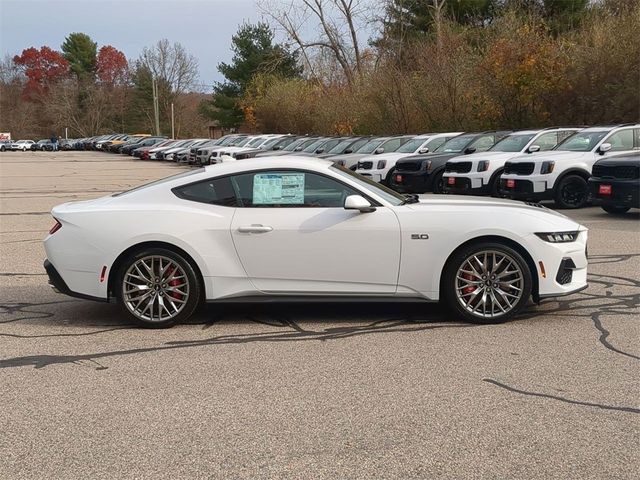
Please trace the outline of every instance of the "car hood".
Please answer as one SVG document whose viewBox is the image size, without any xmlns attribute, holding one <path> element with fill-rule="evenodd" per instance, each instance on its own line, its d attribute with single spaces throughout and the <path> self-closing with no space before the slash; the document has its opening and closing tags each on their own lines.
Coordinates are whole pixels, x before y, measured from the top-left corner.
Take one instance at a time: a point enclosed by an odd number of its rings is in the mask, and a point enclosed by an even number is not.
<svg viewBox="0 0 640 480">
<path fill-rule="evenodd" d="M 435 206 L 450 207 L 458 211 L 473 211 L 478 210 L 485 213 L 493 211 L 497 214 L 505 209 L 512 209 L 519 210 L 519 214 L 529 215 L 545 221 L 549 224 L 549 228 L 553 228 L 559 231 L 582 230 L 587 229 L 568 217 L 562 214 L 538 204 L 513 200 L 482 197 L 455 195 L 437 195 L 429 194 L 421 196 L 419 203 L 407 204 L 411 209 L 416 210 L 426 209 Z"/>
<path fill-rule="evenodd" d="M 405 153 L 391 152 L 387 153 L 368 155 L 359 160 L 364 161 L 373 161 L 384 160 L 391 161 L 396 160 L 410 156 L 415 154 L 409 153 Z M 348 157 L 348 155 L 344 155 L 346 156 L 341 156 L 341 158 Z"/>
<path fill-rule="evenodd" d="M 584 157 L 591 158 L 593 154 L 591 151 L 585 152 L 556 151 L 555 151 L 548 151 L 544 152 L 538 152 L 530 154 L 519 155 L 509 160 L 512 162 L 522 162 L 541 161 L 550 159 L 553 160 L 560 160 L 564 158 L 580 159 Z"/>
</svg>

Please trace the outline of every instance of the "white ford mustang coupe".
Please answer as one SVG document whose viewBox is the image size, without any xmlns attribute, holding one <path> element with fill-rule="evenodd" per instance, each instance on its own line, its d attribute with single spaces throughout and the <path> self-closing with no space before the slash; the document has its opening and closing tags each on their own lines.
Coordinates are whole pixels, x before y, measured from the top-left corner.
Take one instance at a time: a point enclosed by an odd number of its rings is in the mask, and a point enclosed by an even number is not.
<svg viewBox="0 0 640 480">
<path fill-rule="evenodd" d="M 420 200 L 414 196 L 404 196 L 328 161 L 301 157 L 263 157 L 193 170 L 104 198 L 59 205 L 52 210 L 56 223 L 44 242 L 48 259 L 44 263 L 52 286 L 59 292 L 82 298 L 102 301 L 117 300 L 130 318 L 147 327 L 166 327 L 189 318 L 201 302 L 250 302 L 280 300 L 427 301 L 445 300 L 463 320 L 480 323 L 498 323 L 513 317 L 528 301 L 574 293 L 587 287 L 587 229 L 564 216 L 540 206 L 513 201 L 443 195 Z"/>
</svg>

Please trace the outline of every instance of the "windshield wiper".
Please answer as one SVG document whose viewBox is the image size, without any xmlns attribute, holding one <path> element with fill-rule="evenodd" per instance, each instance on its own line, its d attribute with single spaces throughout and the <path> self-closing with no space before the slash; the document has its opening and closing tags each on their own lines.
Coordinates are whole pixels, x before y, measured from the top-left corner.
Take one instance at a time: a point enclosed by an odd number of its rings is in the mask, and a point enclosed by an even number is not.
<svg viewBox="0 0 640 480">
<path fill-rule="evenodd" d="M 405 199 L 401 204 L 401 205 L 419 203 L 419 196 L 416 194 L 407 194 L 405 195 Z"/>
</svg>

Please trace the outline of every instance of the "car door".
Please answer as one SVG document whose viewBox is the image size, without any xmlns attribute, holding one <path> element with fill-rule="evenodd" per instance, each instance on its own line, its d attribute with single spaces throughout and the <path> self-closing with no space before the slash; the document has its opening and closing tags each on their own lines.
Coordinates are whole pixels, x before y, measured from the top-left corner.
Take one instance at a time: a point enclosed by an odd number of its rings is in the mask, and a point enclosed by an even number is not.
<svg viewBox="0 0 640 480">
<path fill-rule="evenodd" d="M 359 191 L 323 174 L 300 170 L 265 170 L 232 176 L 231 180 L 239 202 L 230 229 L 237 253 L 247 274 L 257 289 L 266 292 L 305 294 L 393 294 L 396 290 L 400 256 L 400 229 L 397 217 L 390 208 L 378 207 L 375 212 L 365 213 L 343 208 L 345 198 L 350 195 L 362 195 Z"/>
</svg>

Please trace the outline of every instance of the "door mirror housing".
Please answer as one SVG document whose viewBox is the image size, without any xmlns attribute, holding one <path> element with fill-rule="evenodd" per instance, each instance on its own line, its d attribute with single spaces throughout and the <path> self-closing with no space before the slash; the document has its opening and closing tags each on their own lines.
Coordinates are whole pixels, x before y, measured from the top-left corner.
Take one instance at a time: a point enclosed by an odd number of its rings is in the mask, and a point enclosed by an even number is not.
<svg viewBox="0 0 640 480">
<path fill-rule="evenodd" d="M 418 151 L 419 154 L 425 154 L 429 152 L 430 151 L 428 147 L 422 147 L 424 148 L 420 148 Z"/>
<path fill-rule="evenodd" d="M 476 148 L 474 147 L 468 147 L 464 150 L 464 154 L 472 154 L 476 152 Z"/>
<path fill-rule="evenodd" d="M 527 149 L 528 153 L 532 153 L 539 152 L 540 150 L 540 146 L 538 145 L 532 145 Z"/>
<path fill-rule="evenodd" d="M 384 153 L 385 149 L 382 147 L 378 147 L 374 152 L 374 154 L 379 154 Z"/>
<path fill-rule="evenodd" d="M 353 150 L 351 149 L 346 149 L 344 152 L 344 154 L 349 154 L 353 153 Z"/>
<path fill-rule="evenodd" d="M 602 155 L 607 152 L 611 150 L 612 146 L 610 143 L 602 143 L 598 149 L 598 152 Z"/>
<path fill-rule="evenodd" d="M 374 212 L 376 209 L 368 200 L 363 197 L 359 195 L 350 195 L 345 199 L 344 208 L 346 210 L 357 210 L 363 213 L 367 213 Z"/>
<path fill-rule="evenodd" d="M 322 154 L 324 152 L 324 148 L 320 148 L 316 150 L 315 153 L 318 154 Z"/>
</svg>

